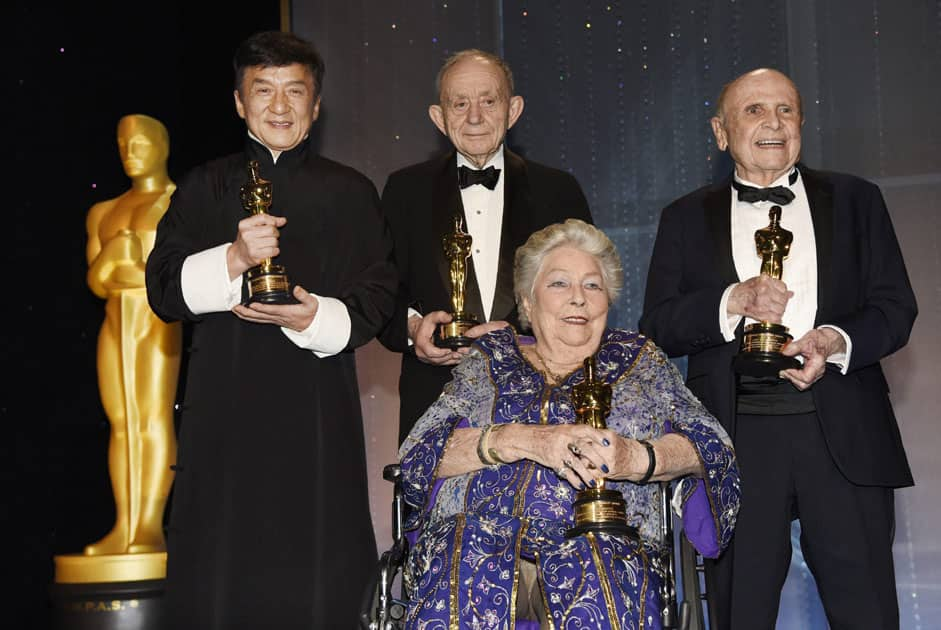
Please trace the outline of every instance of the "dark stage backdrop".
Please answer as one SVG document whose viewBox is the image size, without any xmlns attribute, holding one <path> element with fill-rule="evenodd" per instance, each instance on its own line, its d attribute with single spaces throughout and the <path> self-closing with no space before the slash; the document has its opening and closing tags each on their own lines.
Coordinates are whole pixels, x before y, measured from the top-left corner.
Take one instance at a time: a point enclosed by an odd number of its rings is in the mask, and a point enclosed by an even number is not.
<svg viewBox="0 0 941 630">
<path fill-rule="evenodd" d="M 436 70 L 448 53 L 474 45 L 504 54 L 515 71 L 518 92 L 526 98 L 525 112 L 510 136 L 510 145 L 528 157 L 572 171 L 586 190 L 596 220 L 617 242 L 626 272 L 626 289 L 613 314 L 613 324 L 635 328 L 640 311 L 649 256 L 660 211 L 670 200 L 725 175 L 731 167 L 727 157 L 716 150 L 708 124 L 721 85 L 748 69 L 767 64 L 792 75 L 803 95 L 807 121 L 804 130 L 804 159 L 810 167 L 851 172 L 878 182 L 886 196 L 921 307 L 910 345 L 884 362 L 917 486 L 897 493 L 896 568 L 903 628 L 933 628 L 941 617 L 941 539 L 935 523 L 941 522 L 938 414 L 941 398 L 936 360 L 941 350 L 941 254 L 938 209 L 941 183 L 941 97 L 941 3 L 937 0 L 723 0 L 536 2 L 461 0 L 419 2 L 293 1 L 293 30 L 318 42 L 327 59 L 321 138 L 323 152 L 367 172 L 380 189 L 391 170 L 424 159 L 443 145 L 427 116 Z M 370 458 L 374 518 L 381 545 L 388 542 L 388 488 L 378 471 L 395 457 L 398 358 L 374 343 L 362 350 L 359 365 Z M 815 630 L 827 627 L 810 575 L 800 553 L 795 526 L 792 569 L 782 603 L 778 628 Z"/>
</svg>

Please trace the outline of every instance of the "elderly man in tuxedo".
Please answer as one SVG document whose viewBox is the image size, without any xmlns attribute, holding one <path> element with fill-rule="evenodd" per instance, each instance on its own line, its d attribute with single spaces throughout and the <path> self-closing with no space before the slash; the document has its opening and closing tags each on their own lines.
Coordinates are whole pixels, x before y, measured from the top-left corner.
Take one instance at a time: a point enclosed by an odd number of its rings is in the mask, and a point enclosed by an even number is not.
<svg viewBox="0 0 941 630">
<path fill-rule="evenodd" d="M 390 174 L 382 194 L 382 206 L 393 232 L 395 260 L 399 271 L 399 293 L 395 315 L 379 338 L 388 349 L 403 353 L 399 388 L 400 398 L 399 442 L 403 441 L 419 416 L 430 406 L 450 378 L 451 370 L 466 354 L 467 348 L 452 349 L 435 346 L 433 339 L 438 326 L 451 321 L 449 263 L 441 246 L 443 236 L 453 231 L 456 215 L 473 240 L 467 267 L 465 311 L 482 323 L 466 331 L 466 337 L 475 338 L 490 330 L 510 324 L 518 327 L 512 283 L 512 267 L 515 250 L 536 230 L 571 217 L 592 222 L 586 198 L 573 175 L 522 158 L 505 147 L 505 135 L 523 113 L 524 99 L 514 92 L 512 71 L 503 59 L 483 50 L 469 49 L 450 55 L 439 71 L 436 84 L 439 101 L 429 107 L 429 116 L 437 128 L 450 139 L 454 149 L 425 162 L 409 166 Z"/>
<path fill-rule="evenodd" d="M 723 89 L 712 125 L 718 148 L 730 151 L 735 171 L 717 185 L 698 189 L 667 206 L 661 216 L 648 277 L 640 329 L 672 356 L 688 355 L 687 385 L 733 436 L 742 476 L 742 505 L 732 546 L 707 572 L 720 627 L 751 630 L 773 628 L 791 555 L 790 522 L 800 519 L 802 552 L 814 576 L 831 628 L 897 628 L 899 622 L 892 553 L 894 529 L 893 489 L 914 484 L 879 361 L 906 344 L 918 310 L 898 243 L 879 187 L 853 175 L 815 171 L 799 163 L 803 114 L 799 92 L 787 75 L 763 67 L 743 74 Z M 782 355 L 799 358 L 800 364 L 763 376 L 737 373 L 734 364 L 742 342 L 744 325 L 758 321 L 785 325 L 793 337 Z M 756 250 L 756 231 L 767 226 L 772 206 L 782 207 L 780 225 L 793 236 L 780 279 L 760 272 L 762 261 Z"/>
</svg>

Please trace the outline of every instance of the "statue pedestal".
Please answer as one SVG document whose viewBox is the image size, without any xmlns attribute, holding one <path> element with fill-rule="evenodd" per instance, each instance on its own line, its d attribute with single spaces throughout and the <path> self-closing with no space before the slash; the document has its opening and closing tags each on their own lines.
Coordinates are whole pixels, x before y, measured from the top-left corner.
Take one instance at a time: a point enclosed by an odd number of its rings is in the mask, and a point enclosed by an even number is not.
<svg viewBox="0 0 941 630">
<path fill-rule="evenodd" d="M 166 552 L 155 553 L 88 556 L 77 554 L 55 556 L 56 576 L 51 591 L 51 598 L 54 608 L 54 629 L 63 630 L 158 630 L 161 624 L 162 600 L 166 570 Z"/>
</svg>

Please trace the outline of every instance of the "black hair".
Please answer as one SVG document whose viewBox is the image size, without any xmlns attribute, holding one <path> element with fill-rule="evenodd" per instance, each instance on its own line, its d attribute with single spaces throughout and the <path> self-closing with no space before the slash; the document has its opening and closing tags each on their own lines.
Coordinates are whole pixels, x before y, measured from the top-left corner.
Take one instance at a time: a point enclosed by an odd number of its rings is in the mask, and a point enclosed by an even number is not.
<svg viewBox="0 0 941 630">
<path fill-rule="evenodd" d="M 235 89 L 240 90 L 246 69 L 253 66 L 270 67 L 282 67 L 297 63 L 307 66 L 314 80 L 314 94 L 320 96 L 325 67 L 322 57 L 312 43 L 291 33 L 273 30 L 255 33 L 241 43 L 233 55 L 233 67 L 235 75 Z"/>
</svg>

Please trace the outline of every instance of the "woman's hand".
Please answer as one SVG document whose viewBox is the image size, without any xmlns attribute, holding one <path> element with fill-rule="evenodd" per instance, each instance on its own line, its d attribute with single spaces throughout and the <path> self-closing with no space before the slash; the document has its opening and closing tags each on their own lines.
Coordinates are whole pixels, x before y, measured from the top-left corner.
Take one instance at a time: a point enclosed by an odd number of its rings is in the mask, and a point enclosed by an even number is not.
<svg viewBox="0 0 941 630">
<path fill-rule="evenodd" d="M 593 487 L 610 472 L 610 461 L 606 458 L 614 452 L 604 453 L 611 445 L 611 437 L 617 435 L 612 432 L 599 430 L 583 424 L 545 425 L 524 425 L 508 424 L 501 430 L 491 434 L 489 442 L 504 461 L 516 461 L 520 459 L 529 459 L 555 471 L 558 476 L 577 488 Z"/>
<path fill-rule="evenodd" d="M 647 477 L 647 482 L 666 481 L 689 475 L 702 478 L 703 470 L 698 453 L 688 438 L 677 433 L 668 433 L 658 438 L 647 440 L 654 452 L 649 455 L 647 449 L 639 440 L 620 436 L 609 430 L 604 430 L 612 446 L 601 450 L 610 467 L 609 479 L 639 481 Z M 648 470 L 653 466 L 648 478 Z"/>
<path fill-rule="evenodd" d="M 609 429 L 601 430 L 595 430 L 595 437 L 576 439 L 570 450 L 578 453 L 578 459 L 582 467 L 575 465 L 574 469 L 585 483 L 598 479 L 597 469 L 601 470 L 606 479 L 652 482 L 670 480 L 687 475 L 701 477 L 703 473 L 697 452 L 688 439 L 678 434 L 666 434 L 659 438 L 648 440 L 654 453 L 648 453 L 647 447 L 637 440 L 621 436 Z M 583 476 L 582 468 L 587 469 L 590 478 Z"/>
<path fill-rule="evenodd" d="M 565 444 L 566 448 L 575 458 L 569 467 L 582 483 L 591 486 L 597 485 L 598 481 L 604 478 L 637 480 L 642 478 L 646 472 L 648 464 L 646 448 L 636 440 L 623 437 L 608 429 L 601 430 L 584 427 L 593 433 L 586 435 L 579 435 L 571 442 Z M 583 425 L 563 425 L 567 426 L 585 426 Z"/>
<path fill-rule="evenodd" d="M 604 431 L 609 434 L 608 439 L 611 443 L 609 447 L 604 450 L 603 455 L 611 462 L 609 478 L 624 480 L 639 481 L 643 479 L 652 461 L 645 446 L 635 439 L 623 437 L 609 430 Z"/>
</svg>

